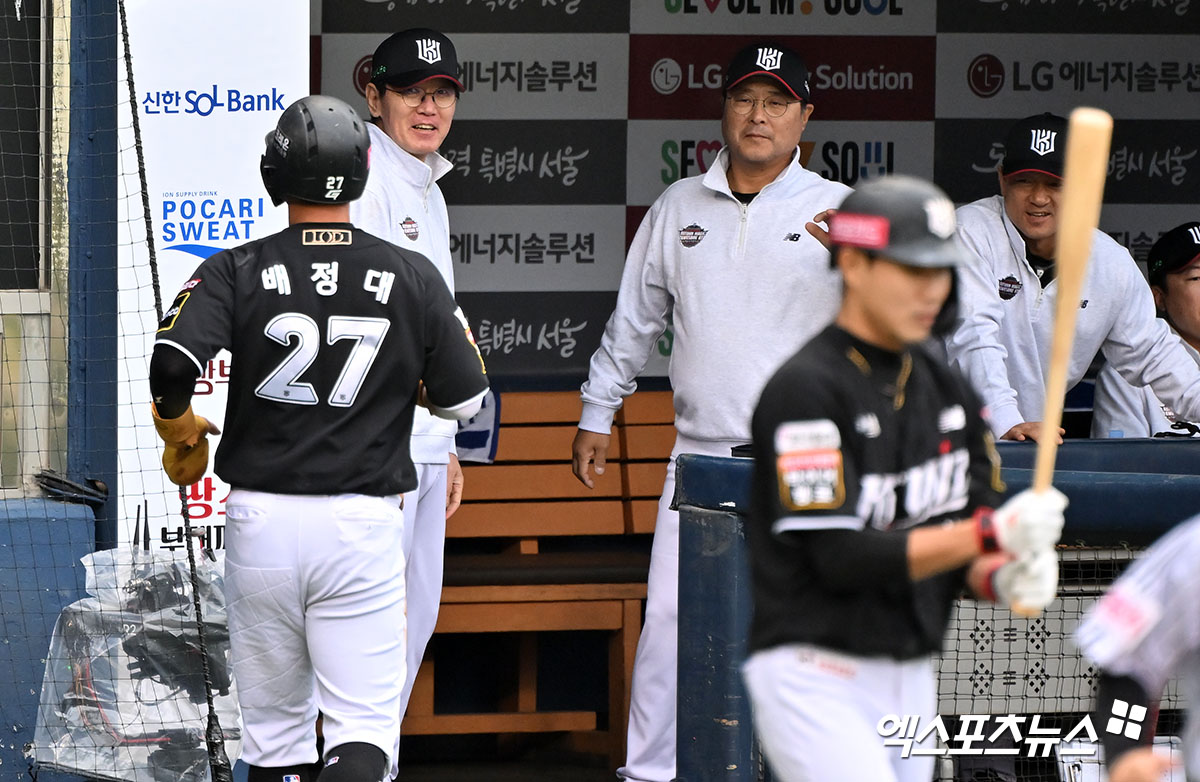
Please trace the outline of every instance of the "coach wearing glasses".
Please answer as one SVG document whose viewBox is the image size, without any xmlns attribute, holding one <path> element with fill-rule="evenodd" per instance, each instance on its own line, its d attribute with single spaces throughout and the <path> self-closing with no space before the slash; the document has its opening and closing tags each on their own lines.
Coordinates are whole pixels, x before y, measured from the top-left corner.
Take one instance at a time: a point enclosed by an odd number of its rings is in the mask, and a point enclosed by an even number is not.
<svg viewBox="0 0 1200 782">
<path fill-rule="evenodd" d="M 371 140 L 371 173 L 363 196 L 350 206 L 353 224 L 406 250 L 414 250 L 431 260 L 453 295 L 455 289 L 450 251 L 447 206 L 436 181 L 452 169 L 452 164 L 437 152 L 452 124 L 462 83 L 458 80 L 458 63 L 454 46 L 445 35 L 430 29 L 409 29 L 391 35 L 375 49 L 371 69 L 372 78 L 365 91 L 372 122 L 367 125 Z M 411 451 L 419 482 L 417 490 L 404 494 L 403 552 L 406 560 L 407 616 L 407 676 L 400 701 L 404 713 L 426 645 L 433 633 L 440 603 L 446 519 L 458 508 L 464 483 L 454 448 L 457 423 L 436 418 L 419 406 L 413 424 Z"/>
<path fill-rule="evenodd" d="M 832 320 L 840 305 L 841 277 L 830 266 L 828 251 L 807 230 L 806 221 L 843 201 L 849 189 L 806 170 L 800 163 L 798 145 L 813 111 L 806 66 L 796 53 L 766 42 L 749 46 L 736 54 L 724 73 L 722 129 L 725 144 L 706 174 L 675 182 L 658 199 L 643 220 L 629 251 L 615 307 L 582 389 L 583 410 L 573 445 L 573 470 L 581 482 L 592 488 L 592 471 L 604 472 L 613 419 L 670 319 L 675 336 L 669 372 L 674 395 L 676 439 L 658 512 L 649 578 L 646 617 L 635 662 L 626 762 L 617 777 L 638 782 L 670 782 L 676 775 L 676 705 L 678 514 L 669 508 L 674 491 L 674 461 L 679 452 L 728 456 L 732 446 L 750 442 L 750 418 L 765 382 L 787 358 Z"/>
</svg>

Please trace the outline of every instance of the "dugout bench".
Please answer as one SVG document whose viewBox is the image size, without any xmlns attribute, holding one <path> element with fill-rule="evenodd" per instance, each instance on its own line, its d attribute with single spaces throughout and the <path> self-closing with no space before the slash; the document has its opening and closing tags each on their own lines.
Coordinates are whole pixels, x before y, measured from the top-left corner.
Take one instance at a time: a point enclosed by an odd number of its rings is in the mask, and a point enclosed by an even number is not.
<svg viewBox="0 0 1200 782">
<path fill-rule="evenodd" d="M 629 397 L 615 421 L 607 469 L 590 491 L 572 475 L 570 453 L 580 411 L 579 392 L 512 392 L 501 395 L 498 447 L 494 465 L 465 465 L 465 501 L 448 523 L 444 585 L 435 637 L 419 670 L 402 728 L 403 735 L 516 734 L 565 732 L 573 748 L 606 756 L 614 769 L 623 762 L 631 673 L 641 626 L 649 561 L 649 544 L 674 435 L 671 393 L 642 391 Z M 538 634 L 562 631 L 602 631 L 607 633 L 607 714 L 600 710 L 546 710 L 539 705 Z M 494 710 L 453 713 L 436 709 L 435 684 L 439 683 L 436 635 L 455 633 L 498 634 L 478 651 L 477 666 L 494 666 L 504 657 L 493 654 L 502 636 L 516 639 L 515 660 Z"/>
</svg>

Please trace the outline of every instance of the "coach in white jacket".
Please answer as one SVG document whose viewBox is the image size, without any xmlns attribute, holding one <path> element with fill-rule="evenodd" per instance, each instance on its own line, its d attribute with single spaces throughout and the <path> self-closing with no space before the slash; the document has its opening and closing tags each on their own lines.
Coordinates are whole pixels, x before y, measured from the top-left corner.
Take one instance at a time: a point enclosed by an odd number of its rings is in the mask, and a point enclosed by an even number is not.
<svg viewBox="0 0 1200 782">
<path fill-rule="evenodd" d="M 452 169 L 452 164 L 437 152 L 451 126 L 460 89 L 456 52 L 450 40 L 438 31 L 416 28 L 392 34 L 377 47 L 372 60 L 372 80 L 365 89 L 372 122 L 367 125 L 371 140 L 371 172 L 364 195 L 351 206 L 351 223 L 400 247 L 420 253 L 434 264 L 453 296 L 454 282 L 446 203 L 436 181 Z M 410 447 L 420 486 L 404 496 L 405 523 L 402 542 L 406 563 L 407 613 L 407 675 L 400 703 L 404 713 L 424 651 L 436 625 L 442 585 L 446 520 L 457 509 L 463 490 L 462 474 L 455 452 L 456 422 L 441 420 L 419 406 L 415 415 Z"/>
<path fill-rule="evenodd" d="M 1200 222 L 1192 221 L 1178 226 L 1163 234 L 1151 248 L 1147 258 L 1150 288 L 1157 308 L 1173 332 L 1181 338 L 1188 354 L 1200 366 Z M 1097 376 L 1092 427 L 1092 438 L 1173 436 L 1200 437 L 1200 422 L 1180 416 L 1168 405 L 1159 400 L 1150 387 L 1130 385 L 1111 365 L 1106 365 Z"/>
<path fill-rule="evenodd" d="M 998 438 L 1016 440 L 1035 439 L 1040 428 L 1057 293 L 1054 258 L 1066 125 L 1064 118 L 1045 113 L 1018 121 L 1005 139 L 1005 156 L 999 170 L 1000 194 L 958 208 L 959 235 L 975 257 L 975 262 L 960 268 L 960 317 L 956 328 L 946 339 L 949 358 L 968 377 L 990 409 L 992 430 Z M 1088 264 L 1067 376 L 1068 389 L 1080 381 L 1098 351 L 1130 384 L 1151 386 L 1159 397 L 1189 417 L 1200 415 L 1200 369 L 1164 321 L 1156 317 L 1152 295 L 1128 250 L 1097 229 Z"/>
<path fill-rule="evenodd" d="M 675 334 L 669 372 L 673 389 L 677 437 L 658 510 L 649 579 L 646 618 L 635 660 L 626 765 L 617 772 L 619 778 L 641 782 L 669 782 L 676 776 L 676 703 L 678 514 L 668 508 L 674 492 L 674 459 L 680 452 L 728 456 L 732 446 L 750 442 L 750 420 L 763 385 L 782 362 L 832 320 L 840 304 L 841 282 L 825 248 L 806 229 L 806 220 L 840 204 L 850 189 L 803 169 L 796 149 L 812 111 L 806 66 L 795 53 L 775 46 L 751 45 L 735 55 L 725 73 L 722 130 L 726 144 L 706 174 L 676 182 L 661 195 L 642 222 L 628 254 L 616 305 L 582 387 L 583 411 L 573 446 L 574 473 L 591 488 L 591 468 L 603 473 L 613 419 L 670 319 Z"/>
</svg>

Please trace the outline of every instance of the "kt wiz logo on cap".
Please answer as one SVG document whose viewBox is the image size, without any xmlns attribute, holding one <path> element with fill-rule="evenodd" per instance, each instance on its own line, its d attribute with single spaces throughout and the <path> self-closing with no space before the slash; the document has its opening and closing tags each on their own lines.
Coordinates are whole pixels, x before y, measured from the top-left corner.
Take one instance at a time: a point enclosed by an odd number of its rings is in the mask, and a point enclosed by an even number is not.
<svg viewBox="0 0 1200 782">
<path fill-rule="evenodd" d="M 782 65 L 782 53 L 779 49 L 763 47 L 758 49 L 758 55 L 755 63 L 760 67 L 767 70 L 777 70 Z"/>
<path fill-rule="evenodd" d="M 1055 143 L 1057 134 L 1055 131 L 1040 129 L 1033 129 L 1031 132 L 1031 139 L 1030 150 L 1041 156 L 1049 154 L 1055 151 Z"/>
<path fill-rule="evenodd" d="M 441 61 L 440 42 L 432 39 L 420 39 L 416 41 L 418 51 L 417 56 L 420 60 L 430 64 Z"/>
</svg>

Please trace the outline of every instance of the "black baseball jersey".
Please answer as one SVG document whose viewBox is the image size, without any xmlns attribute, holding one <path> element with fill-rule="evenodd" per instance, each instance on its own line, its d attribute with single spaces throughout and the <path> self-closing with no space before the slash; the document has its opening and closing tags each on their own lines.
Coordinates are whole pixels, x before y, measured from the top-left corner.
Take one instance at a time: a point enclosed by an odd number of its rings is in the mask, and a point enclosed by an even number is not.
<svg viewBox="0 0 1200 782">
<path fill-rule="evenodd" d="M 234 487 L 289 494 L 357 493 L 381 496 L 409 491 L 418 485 L 408 449 L 419 380 L 424 382 L 432 402 L 443 408 L 456 407 L 484 393 L 488 385 L 482 361 L 447 287 L 430 261 L 346 224 L 307 223 L 209 257 L 184 285 L 158 328 L 156 345 L 172 345 L 187 354 L 200 369 L 223 347 L 233 355 L 226 415 L 214 466 L 217 474 Z"/>
<path fill-rule="evenodd" d="M 1001 489 L 998 460 L 976 396 L 963 379 L 918 346 L 898 355 L 863 342 L 831 325 L 787 361 L 766 385 L 753 417 L 754 486 L 748 530 L 755 601 L 750 643 L 752 651 L 797 641 L 860 655 L 907 659 L 940 650 L 953 602 L 963 587 L 965 567 L 912 583 L 900 545 L 885 578 L 877 571 L 848 587 L 828 585 L 814 572 L 820 555 L 819 531 L 845 530 L 856 533 L 905 535 L 912 527 L 968 517 L 976 507 L 994 505 Z"/>
</svg>

